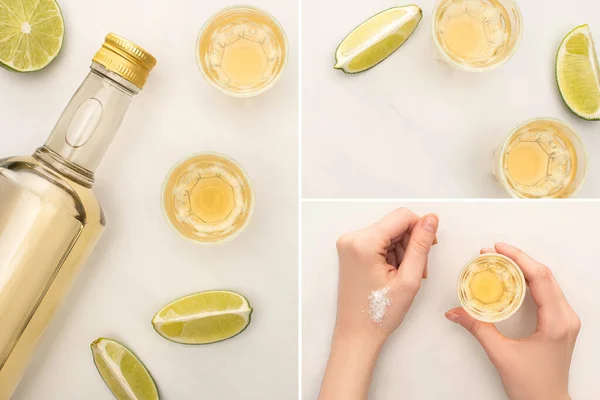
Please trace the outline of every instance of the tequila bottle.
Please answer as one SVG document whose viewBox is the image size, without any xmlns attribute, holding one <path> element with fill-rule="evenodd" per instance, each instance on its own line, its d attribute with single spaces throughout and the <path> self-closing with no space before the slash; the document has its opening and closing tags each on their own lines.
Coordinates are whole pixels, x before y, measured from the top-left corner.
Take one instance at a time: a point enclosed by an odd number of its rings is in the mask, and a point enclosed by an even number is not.
<svg viewBox="0 0 600 400">
<path fill-rule="evenodd" d="M 123 119 L 132 99 L 143 87 L 156 61 L 154 57 L 138 46 L 114 34 L 109 34 L 102 47 L 94 57 L 89 74 L 71 100 L 45 144 L 31 156 L 16 157 L 0 160 L 0 400 L 10 398 L 22 375 L 41 335 L 97 242 L 105 226 L 105 218 L 100 205 L 92 190 L 94 173 Z"/>
</svg>

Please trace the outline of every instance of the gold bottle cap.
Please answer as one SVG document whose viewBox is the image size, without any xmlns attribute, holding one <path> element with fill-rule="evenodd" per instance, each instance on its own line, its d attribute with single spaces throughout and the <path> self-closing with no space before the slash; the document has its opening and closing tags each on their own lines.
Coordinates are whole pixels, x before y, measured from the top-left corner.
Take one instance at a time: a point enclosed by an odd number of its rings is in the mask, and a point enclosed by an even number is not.
<svg viewBox="0 0 600 400">
<path fill-rule="evenodd" d="M 141 47 L 115 34 L 111 33 L 106 36 L 105 41 L 101 48 L 93 58 L 93 61 L 103 66 L 108 70 L 114 72 L 140 89 L 145 85 L 151 70 L 155 67 L 157 61 L 152 55 Z"/>
</svg>

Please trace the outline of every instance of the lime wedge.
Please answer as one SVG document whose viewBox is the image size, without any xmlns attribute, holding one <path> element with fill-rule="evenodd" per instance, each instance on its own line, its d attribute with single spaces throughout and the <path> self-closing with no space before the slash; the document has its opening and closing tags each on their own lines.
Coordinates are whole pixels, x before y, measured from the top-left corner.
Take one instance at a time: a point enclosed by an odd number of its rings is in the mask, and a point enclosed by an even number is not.
<svg viewBox="0 0 600 400">
<path fill-rule="evenodd" d="M 121 344 L 113 340 L 104 338 L 99 338 L 91 344 L 92 351 L 95 364 L 101 376 L 106 384 L 118 400 L 155 400 L 159 399 L 158 391 L 154 382 L 151 376 L 145 367 L 131 351 Z"/>
<path fill-rule="evenodd" d="M 53 61 L 59 53 L 62 47 L 64 35 L 64 21 L 58 4 L 53 0 L 0 0 L 0 66 L 18 72 L 31 72 L 41 70 Z"/>
<path fill-rule="evenodd" d="M 567 106 L 576 114 L 582 118 L 589 120 L 600 120 L 600 71 L 594 43 L 591 32 L 588 25 L 582 25 L 572 30 L 563 40 L 558 51 L 556 63 L 556 76 L 560 93 Z"/>
<path fill-rule="evenodd" d="M 353 30 L 342 42 L 337 48 L 335 56 L 336 60 L 335 69 L 339 69 L 347 73 L 357 73 L 370 69 L 384 60 L 406 42 L 418 25 L 422 18 L 422 10 L 416 5 L 391 8 L 373 16 Z"/>
<path fill-rule="evenodd" d="M 174 342 L 186 344 L 208 344 L 228 339 L 241 333 L 249 324 L 252 310 L 246 298 L 236 292 L 222 291 L 209 291 L 190 295 L 174 301 L 161 309 L 154 317 L 152 322 L 156 331 L 165 338 Z"/>
</svg>

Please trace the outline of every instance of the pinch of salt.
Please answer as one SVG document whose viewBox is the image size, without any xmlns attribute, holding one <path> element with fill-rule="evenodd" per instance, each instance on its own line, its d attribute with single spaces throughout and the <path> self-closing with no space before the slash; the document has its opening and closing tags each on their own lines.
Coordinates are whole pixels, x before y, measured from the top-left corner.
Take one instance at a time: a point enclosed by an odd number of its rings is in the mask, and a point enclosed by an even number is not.
<svg viewBox="0 0 600 400">
<path fill-rule="evenodd" d="M 373 322 L 380 323 L 382 322 L 388 308 L 392 304 L 388 296 L 390 289 L 389 287 L 385 287 L 378 290 L 372 291 L 368 297 L 369 303 L 369 316 Z"/>
</svg>

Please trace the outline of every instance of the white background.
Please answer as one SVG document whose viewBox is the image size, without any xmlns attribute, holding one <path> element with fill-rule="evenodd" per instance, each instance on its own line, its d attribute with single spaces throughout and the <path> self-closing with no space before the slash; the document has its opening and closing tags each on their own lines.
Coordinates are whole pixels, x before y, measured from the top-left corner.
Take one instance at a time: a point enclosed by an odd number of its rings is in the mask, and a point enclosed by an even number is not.
<svg viewBox="0 0 600 400">
<path fill-rule="evenodd" d="M 336 47 L 352 29 L 371 16 L 387 8 L 404 4 L 387 0 L 303 0 L 303 85 L 303 196 L 311 197 L 508 197 L 491 175 L 493 152 L 516 126 L 532 118 L 554 117 L 571 124 L 582 137 L 589 155 L 589 171 L 587 182 L 578 196 L 600 197 L 600 122 L 587 122 L 576 117 L 563 103 L 559 95 L 554 75 L 555 56 L 562 38 L 574 27 L 588 22 L 593 33 L 600 37 L 600 3 L 592 0 L 517 0 L 523 14 L 524 32 L 520 48 L 508 63 L 493 72 L 473 73 L 458 71 L 435 59 L 431 32 L 431 14 L 436 0 L 421 0 L 417 3 L 423 10 L 423 19 L 414 34 L 399 50 L 373 69 L 356 75 L 347 75 L 332 68 Z"/>
<path fill-rule="evenodd" d="M 445 319 L 444 312 L 459 305 L 456 293 L 456 281 L 461 268 L 483 248 L 499 241 L 515 244 L 552 269 L 566 296 L 582 320 L 582 328 L 575 351 L 571 369 L 570 390 L 573 399 L 592 400 L 600 398 L 600 389 L 598 385 L 600 348 L 600 322 L 598 318 L 599 248 L 597 242 L 597 227 L 600 222 L 600 205 L 596 203 L 534 202 L 468 202 L 402 203 L 303 203 L 302 265 L 303 289 L 303 399 L 316 399 L 326 362 L 335 315 L 337 280 L 337 259 L 334 242 L 342 233 L 360 228 L 377 220 L 399 205 L 407 206 L 420 215 L 434 211 L 440 216 L 439 243 L 432 251 L 429 258 L 429 275 L 402 325 L 389 339 L 378 362 L 373 381 L 370 400 L 418 399 L 473 400 L 505 400 L 506 396 L 496 372 L 478 343 L 467 331 Z M 524 305 L 515 316 L 498 325 L 502 332 L 513 337 L 525 337 L 535 329 L 535 306 L 528 292 Z"/>
<path fill-rule="evenodd" d="M 60 0 L 66 24 L 66 43 L 59 58 L 43 72 L 22 75 L 0 70 L 0 157 L 32 153 L 37 146 L 43 144 L 64 107 L 86 75 L 93 56 L 111 30 L 149 49 L 159 61 L 144 91 L 134 100 L 125 120 L 97 174 L 96 192 L 107 214 L 108 227 L 72 291 L 51 324 L 14 399 L 19 400 L 85 400 L 113 398 L 95 369 L 89 346 L 99 335 L 114 338 L 129 346 L 153 373 L 164 399 L 293 399 L 297 392 L 297 118 L 298 8 L 293 1 L 259 0 L 253 2 L 278 18 L 291 40 L 289 65 L 278 85 L 261 97 L 244 100 L 229 98 L 205 83 L 198 69 L 194 51 L 197 35 L 206 18 L 232 3 L 224 0 L 199 1 L 117 0 Z M 208 150 L 222 152 L 234 158 L 246 169 L 254 185 L 257 203 L 253 218 L 241 237 L 223 246 L 204 248 L 184 241 L 166 225 L 160 206 L 160 188 L 170 167 L 187 154 Z M 159 308 L 182 295 L 210 289 L 231 289 L 247 296 L 255 310 L 250 327 L 235 339 L 208 346 L 185 346 L 168 342 L 154 332 L 150 320 Z"/>
</svg>

